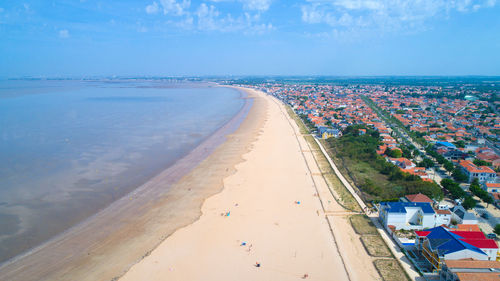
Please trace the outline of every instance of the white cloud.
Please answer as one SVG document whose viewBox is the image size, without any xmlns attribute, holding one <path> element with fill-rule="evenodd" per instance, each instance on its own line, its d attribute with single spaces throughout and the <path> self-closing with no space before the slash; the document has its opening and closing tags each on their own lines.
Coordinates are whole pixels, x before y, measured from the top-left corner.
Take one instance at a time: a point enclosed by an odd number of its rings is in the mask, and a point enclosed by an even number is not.
<svg viewBox="0 0 500 281">
<path fill-rule="evenodd" d="M 238 2 L 242 4 L 244 9 L 250 11 L 255 11 L 264 12 L 268 10 L 273 0 L 209 0 L 212 2 Z"/>
<path fill-rule="evenodd" d="M 59 32 L 59 37 L 62 38 L 69 38 L 69 31 L 65 29 L 61 30 Z"/>
<path fill-rule="evenodd" d="M 262 33 L 274 29 L 274 27 L 270 24 L 260 23 L 260 14 L 252 14 L 246 12 L 236 18 L 229 14 L 222 15 L 215 6 L 202 3 L 198 8 L 195 15 L 197 20 L 197 29 L 203 31 L 233 32 L 241 32 L 248 34 Z"/>
<path fill-rule="evenodd" d="M 423 28 L 426 21 L 433 18 L 444 18 L 449 17 L 451 12 L 459 12 L 463 13 L 476 11 L 482 8 L 492 7 L 496 5 L 496 0 L 308 0 L 306 4 L 301 7 L 302 15 L 302 21 L 306 23 L 315 24 L 323 23 L 334 28 L 355 29 L 372 29 L 385 31 L 405 29 Z"/>
<path fill-rule="evenodd" d="M 268 10 L 270 6 L 272 1 L 270 0 L 241 0 L 239 1 L 243 3 L 245 9 L 252 10 L 262 11 L 266 11 Z"/>
<path fill-rule="evenodd" d="M 174 0 L 159 0 L 159 3 L 155 1 L 151 4 L 146 6 L 145 9 L 146 13 L 151 14 L 155 14 L 159 12 L 161 10 L 164 15 L 171 14 L 169 15 L 181 16 L 187 14 L 186 10 L 190 7 L 191 3 L 190 0 L 184 0 L 180 1 Z"/>
<path fill-rule="evenodd" d="M 243 3 L 243 10 L 237 11 L 235 16 L 230 13 L 223 13 L 214 5 L 203 3 L 196 7 L 191 7 L 191 0 L 157 0 L 146 6 L 145 11 L 149 14 L 155 14 L 161 11 L 164 15 L 169 16 L 168 24 L 182 29 L 198 31 L 234 32 L 239 31 L 245 33 L 260 33 L 274 29 L 272 24 L 260 22 L 260 16 L 261 12 L 267 10 L 272 0 L 211 0 L 211 2 L 220 2 L 237 1 Z"/>
<path fill-rule="evenodd" d="M 185 10 L 189 8 L 191 3 L 190 4 L 190 0 L 182 0 L 182 2 L 178 2 L 175 0 L 160 0 L 161 5 L 163 10 L 163 15 L 170 14 L 170 13 L 175 15 L 180 16 L 185 14 Z"/>
<path fill-rule="evenodd" d="M 198 25 L 200 29 L 207 30 L 214 30 L 219 28 L 218 25 L 218 19 L 219 13 L 213 5 L 208 6 L 204 3 L 202 3 L 199 7 L 196 13 L 196 14 L 198 18 Z"/>
<path fill-rule="evenodd" d="M 153 4 L 147 5 L 145 9 L 146 13 L 151 14 L 155 14 L 159 11 L 159 7 L 157 2 L 156 2 L 151 3 Z"/>
</svg>

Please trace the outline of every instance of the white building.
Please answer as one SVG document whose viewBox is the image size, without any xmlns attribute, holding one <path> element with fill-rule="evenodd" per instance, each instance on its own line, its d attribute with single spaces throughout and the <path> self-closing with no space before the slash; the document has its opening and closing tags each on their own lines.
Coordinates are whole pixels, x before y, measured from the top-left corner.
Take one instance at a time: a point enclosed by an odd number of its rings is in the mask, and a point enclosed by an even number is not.
<svg viewBox="0 0 500 281">
<path fill-rule="evenodd" d="M 396 230 L 402 229 L 411 230 L 418 230 L 435 227 L 436 223 L 436 213 L 433 209 L 430 203 L 404 202 L 382 202 L 380 205 L 380 209 L 379 216 L 385 227 L 389 228 L 390 225 L 394 226 Z"/>
</svg>

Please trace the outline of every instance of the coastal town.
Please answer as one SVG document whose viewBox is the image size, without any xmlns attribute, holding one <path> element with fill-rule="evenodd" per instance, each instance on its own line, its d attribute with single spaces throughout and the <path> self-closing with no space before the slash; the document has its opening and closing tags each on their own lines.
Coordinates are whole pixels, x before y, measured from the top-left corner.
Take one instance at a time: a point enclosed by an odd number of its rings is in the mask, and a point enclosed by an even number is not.
<svg viewBox="0 0 500 281">
<path fill-rule="evenodd" d="M 410 279 L 435 280 L 498 280 L 500 269 L 500 254 L 498 246 L 500 230 L 500 124 L 498 90 L 462 84 L 451 87 L 428 85 L 420 86 L 397 85 L 393 86 L 360 84 L 317 84 L 278 82 L 255 83 L 250 86 L 276 98 L 286 104 L 316 141 L 339 170 L 338 176 L 347 179 L 344 185 L 356 198 L 373 225 L 381 227 L 380 234 Z M 384 280 L 392 280 L 389 275 L 380 274 Z"/>
</svg>

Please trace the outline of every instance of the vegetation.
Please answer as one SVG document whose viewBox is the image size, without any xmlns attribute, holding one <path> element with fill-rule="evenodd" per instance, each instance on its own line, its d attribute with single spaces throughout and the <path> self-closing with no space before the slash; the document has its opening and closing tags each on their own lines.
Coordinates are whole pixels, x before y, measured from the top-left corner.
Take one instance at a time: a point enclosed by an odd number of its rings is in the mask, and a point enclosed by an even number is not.
<svg viewBox="0 0 500 281">
<path fill-rule="evenodd" d="M 356 233 L 362 235 L 375 235 L 377 234 L 377 230 L 372 221 L 365 215 L 360 214 L 358 215 L 354 215 L 349 218 L 352 226 Z"/>
<path fill-rule="evenodd" d="M 475 207 L 477 203 L 469 194 L 468 196 L 466 196 L 462 204 L 463 207 L 468 210 L 469 209 L 471 209 Z"/>
<path fill-rule="evenodd" d="M 374 261 L 374 264 L 377 270 L 382 277 L 384 281 L 395 281 L 410 280 L 406 273 L 400 265 L 397 260 L 393 259 L 378 259 Z"/>
<path fill-rule="evenodd" d="M 477 178 L 474 178 L 469 188 L 469 189 L 471 192 L 473 194 L 478 197 L 484 202 L 488 204 L 488 205 L 493 203 L 494 201 L 492 197 L 490 196 L 488 192 L 481 188 L 479 182 Z"/>
<path fill-rule="evenodd" d="M 461 188 L 458 183 L 450 179 L 443 179 L 441 182 L 442 187 L 446 189 L 449 193 L 450 197 L 454 199 L 458 199 L 463 200 L 462 205 L 465 209 L 471 209 L 475 207 L 476 205 L 476 201 Z"/>
<path fill-rule="evenodd" d="M 444 178 L 446 179 L 442 179 L 441 184 L 441 186 L 447 190 L 450 193 L 450 197 L 454 199 L 464 199 L 467 195 L 465 191 L 460 187 L 458 183 L 450 179 Z"/>
<path fill-rule="evenodd" d="M 371 235 L 369 236 L 361 236 L 361 239 L 360 237 L 362 243 L 369 255 L 376 257 L 391 257 L 392 255 L 386 244 L 380 236 Z"/>
<path fill-rule="evenodd" d="M 422 167 L 429 168 L 434 167 L 434 163 L 430 158 L 426 157 L 424 157 L 422 161 L 417 164 L 418 167 Z"/>
<path fill-rule="evenodd" d="M 378 132 L 362 125 L 354 125 L 346 128 L 342 137 L 337 139 L 331 138 L 327 140 L 328 146 L 342 161 L 342 163 L 357 186 L 360 187 L 367 197 L 372 200 L 387 200 L 401 197 L 408 194 L 422 193 L 432 198 L 439 199 L 443 198 L 443 193 L 438 185 L 432 182 L 423 181 L 420 177 L 403 172 L 395 165 L 386 161 L 383 157 L 377 155 L 376 150 L 380 143 Z M 358 133 L 361 128 L 367 129 L 367 133 L 362 135 Z"/>
<path fill-rule="evenodd" d="M 458 182 L 466 182 L 468 179 L 467 175 L 463 172 L 462 171 L 460 168 L 456 167 L 453 171 L 452 174 L 453 179 Z"/>
<path fill-rule="evenodd" d="M 490 166 L 493 165 L 489 162 L 479 159 L 474 159 L 473 163 L 478 166 Z"/>
<path fill-rule="evenodd" d="M 402 157 L 402 152 L 400 150 L 396 149 L 392 150 L 389 148 L 387 148 L 385 152 L 386 155 L 393 158 L 398 158 Z"/>
<path fill-rule="evenodd" d="M 494 233 L 498 235 L 500 235 L 500 224 L 496 224 L 495 228 L 494 229 Z"/>
</svg>

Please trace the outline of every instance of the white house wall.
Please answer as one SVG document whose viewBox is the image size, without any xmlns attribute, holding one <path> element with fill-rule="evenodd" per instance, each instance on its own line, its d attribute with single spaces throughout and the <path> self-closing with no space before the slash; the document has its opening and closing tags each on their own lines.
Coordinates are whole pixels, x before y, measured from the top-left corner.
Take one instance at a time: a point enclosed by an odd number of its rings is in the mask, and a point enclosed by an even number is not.
<svg viewBox="0 0 500 281">
<path fill-rule="evenodd" d="M 467 258 L 473 258 L 479 260 L 488 260 L 488 256 L 486 254 L 482 254 L 468 249 L 463 249 L 465 250 L 458 251 L 448 254 L 444 255 L 445 260 L 455 260 Z"/>
</svg>

